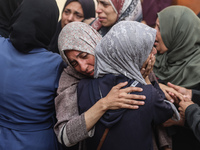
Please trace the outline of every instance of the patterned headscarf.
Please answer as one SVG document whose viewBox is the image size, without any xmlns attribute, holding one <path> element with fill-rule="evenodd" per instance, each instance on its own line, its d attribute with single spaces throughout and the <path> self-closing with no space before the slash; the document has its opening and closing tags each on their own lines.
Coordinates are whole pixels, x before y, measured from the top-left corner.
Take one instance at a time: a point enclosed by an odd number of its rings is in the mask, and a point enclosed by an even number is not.
<svg viewBox="0 0 200 150">
<path fill-rule="evenodd" d="M 131 79 L 135 79 L 141 83 L 146 85 L 146 83 L 140 72 L 141 67 L 146 60 L 151 51 L 152 50 L 156 35 L 156 30 L 144 24 L 134 21 L 122 21 L 114 25 L 110 30 L 96 47 L 95 56 L 95 70 L 94 77 L 96 78 L 101 77 L 106 74 L 112 73 L 117 75 L 122 74 Z"/>
<path fill-rule="evenodd" d="M 160 26 L 161 37 L 162 37 L 164 43 L 169 50 L 163 54 L 157 54 L 156 58 L 156 62 L 154 66 L 154 71 L 157 77 L 166 83 L 171 82 L 174 84 L 188 88 L 195 88 L 200 89 L 200 20 L 194 12 L 190 9 L 184 6 L 170 6 L 161 11 L 158 15 L 159 22 Z"/>
<path fill-rule="evenodd" d="M 86 52 L 90 54 L 94 55 L 94 51 L 97 44 L 101 39 L 101 35 L 94 29 L 90 26 L 82 22 L 74 22 L 67 24 L 62 30 L 59 36 L 58 41 L 58 47 L 61 55 L 63 59 L 66 63 L 70 65 L 70 64 L 67 58 L 64 53 L 65 50 L 77 50 L 82 52 Z"/>
<path fill-rule="evenodd" d="M 139 0 L 109 0 L 113 8 L 118 15 L 118 19 L 117 19 L 116 23 L 120 21 L 126 20 L 127 21 L 142 21 L 142 12 L 141 1 Z M 92 25 L 93 28 L 100 32 L 101 35 L 105 35 L 107 33 L 110 28 L 111 27 L 102 27 L 102 26 L 101 22 L 97 19 Z M 107 32 L 106 33 L 102 33 L 105 32 Z"/>
</svg>

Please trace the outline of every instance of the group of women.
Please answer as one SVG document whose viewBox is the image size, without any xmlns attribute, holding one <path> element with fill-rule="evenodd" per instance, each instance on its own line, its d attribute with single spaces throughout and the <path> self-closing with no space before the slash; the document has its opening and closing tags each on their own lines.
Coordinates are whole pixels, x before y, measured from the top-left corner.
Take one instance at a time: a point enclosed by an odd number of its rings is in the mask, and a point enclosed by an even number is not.
<svg viewBox="0 0 200 150">
<path fill-rule="evenodd" d="M 142 9 L 140 0 L 98 0 L 96 11 L 98 18 L 94 20 L 95 12 L 93 0 L 68 0 L 63 9 L 61 21 L 57 23 L 58 15 L 58 9 L 55 0 L 18 0 L 15 4 L 8 0 L 5 6 L 13 8 L 8 16 L 1 15 L 0 34 L 0 53 L 1 68 L 0 111 L 0 138 L 0 149 L 7 149 L 12 150 L 17 149 L 50 150 L 67 149 L 71 147 L 75 149 L 104 149 L 145 149 L 191 149 L 195 150 L 200 148 L 198 124 L 198 120 L 191 116 L 198 114 L 199 103 L 198 99 L 199 81 L 199 68 L 200 62 L 199 58 L 200 46 L 200 20 L 190 9 L 183 6 L 170 6 L 159 13 L 155 29 L 141 23 L 142 17 Z M 155 126 L 162 123 L 166 126 L 174 126 L 166 131 L 172 136 L 172 144 L 168 143 L 155 146 Z M 165 100 L 165 96 L 169 99 L 173 98 L 180 111 L 181 117 L 180 122 L 175 108 L 173 104 Z M 153 81 L 149 79 L 149 73 L 153 68 L 158 80 Z M 93 17 L 89 24 L 82 22 Z M 193 98 L 193 102 L 183 95 Z M 189 108 L 185 108 L 186 103 L 190 104 Z M 173 113 L 177 114 L 176 118 L 172 117 Z M 158 81 L 163 83 L 159 88 Z M 67 146 L 62 148 L 60 144 Z M 194 89 L 192 91 L 184 88 Z M 63 64 L 63 59 L 67 66 Z M 156 60 L 154 68 L 155 56 Z M 3 5 L 3 0 L 0 1 Z"/>
</svg>

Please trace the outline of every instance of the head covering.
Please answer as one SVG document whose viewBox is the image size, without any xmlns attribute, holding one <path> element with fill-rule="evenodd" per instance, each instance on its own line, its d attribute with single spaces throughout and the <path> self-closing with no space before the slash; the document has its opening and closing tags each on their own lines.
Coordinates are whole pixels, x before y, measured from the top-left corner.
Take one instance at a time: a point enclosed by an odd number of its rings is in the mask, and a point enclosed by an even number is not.
<svg viewBox="0 0 200 150">
<path fill-rule="evenodd" d="M 84 19 L 94 18 L 95 16 L 95 5 L 93 0 L 67 0 L 63 8 L 63 11 L 61 12 L 64 12 L 66 6 L 70 3 L 75 1 L 80 3 L 82 7 L 84 15 Z M 57 27 L 56 32 L 49 46 L 49 50 L 54 52 L 59 53 L 58 46 L 58 37 L 62 29 L 61 25 L 61 21 L 59 21 Z"/>
<path fill-rule="evenodd" d="M 144 24 L 134 21 L 121 21 L 112 27 L 111 29 L 96 47 L 95 56 L 95 68 L 94 77 L 97 78 L 110 73 L 117 75 L 122 74 L 131 79 L 135 79 L 141 83 L 146 85 L 146 83 L 140 72 L 141 67 L 146 60 L 151 51 L 152 50 L 156 35 L 156 30 Z"/>
<path fill-rule="evenodd" d="M 67 0 L 63 8 L 63 11 L 61 12 L 64 12 L 65 8 L 69 3 L 74 2 L 79 2 L 81 4 L 83 11 L 84 15 L 84 19 L 87 19 L 95 17 L 95 5 L 93 0 Z"/>
<path fill-rule="evenodd" d="M 172 0 L 143 0 L 142 5 L 143 19 L 147 24 L 148 25 L 153 27 L 154 26 L 155 26 L 156 21 L 157 17 L 157 13 L 161 11 L 163 9 L 171 5 L 172 4 Z"/>
<path fill-rule="evenodd" d="M 7 38 L 9 37 L 9 30 L 10 24 L 10 20 L 13 14 L 18 7 L 22 1 L 23 0 L 0 0 L 0 35 Z"/>
<path fill-rule="evenodd" d="M 101 40 L 101 36 L 97 31 L 87 24 L 82 22 L 71 22 L 64 27 L 61 32 L 58 39 L 58 47 L 61 55 L 63 59 L 66 63 L 70 65 L 70 64 L 67 58 L 64 53 L 65 50 L 75 50 L 89 53 L 90 54 L 94 55 L 94 51 L 97 44 Z"/>
<path fill-rule="evenodd" d="M 11 19 L 11 30 L 10 39 L 15 48 L 19 51 L 24 53 L 28 53 L 30 51 L 35 48 L 47 48 L 53 36 L 56 29 L 57 22 L 59 14 L 59 12 L 56 1 L 54 0 L 24 0 L 18 8 L 13 15 Z"/>
<path fill-rule="evenodd" d="M 165 45 L 169 50 L 163 54 L 157 54 L 156 58 L 156 62 L 154 66 L 154 71 L 157 77 L 164 81 L 165 83 L 170 82 L 174 84 L 188 88 L 195 88 L 200 82 L 200 20 L 194 12 L 190 9 L 184 6 L 170 6 L 161 11 L 158 15 L 158 20 L 159 18 L 161 36 Z"/>
<path fill-rule="evenodd" d="M 130 21 L 142 21 L 142 12 L 141 1 L 139 0 L 109 0 L 113 8 L 118 15 L 118 19 L 117 19 L 116 23 L 123 20 Z M 102 27 L 102 26 L 101 22 L 97 19 L 92 25 L 93 28 L 100 32 L 101 35 L 103 36 L 108 32 L 111 27 Z"/>
</svg>

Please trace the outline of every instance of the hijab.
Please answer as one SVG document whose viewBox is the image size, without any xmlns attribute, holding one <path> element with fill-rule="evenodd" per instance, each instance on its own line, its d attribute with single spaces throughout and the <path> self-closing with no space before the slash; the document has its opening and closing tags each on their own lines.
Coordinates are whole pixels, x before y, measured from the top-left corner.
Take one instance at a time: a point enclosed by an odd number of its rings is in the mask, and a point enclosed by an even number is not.
<svg viewBox="0 0 200 150">
<path fill-rule="evenodd" d="M 123 20 L 130 21 L 142 21 L 142 12 L 141 1 L 139 0 L 109 0 L 113 8 L 118 15 L 118 17 L 116 23 Z M 101 23 L 98 19 L 98 18 L 93 22 L 92 27 L 95 29 L 103 36 L 108 32 L 111 27 L 103 27 Z"/>
<path fill-rule="evenodd" d="M 88 53 L 94 55 L 94 51 L 97 44 L 101 39 L 101 35 L 94 29 L 89 25 L 85 23 L 81 22 L 71 22 L 64 27 L 61 32 L 58 39 L 58 47 L 60 51 L 60 54 L 65 62 L 69 65 L 71 65 L 70 64 L 67 58 L 64 53 L 64 51 L 69 50 L 75 50 Z"/>
<path fill-rule="evenodd" d="M 156 58 L 156 62 L 154 66 L 154 71 L 157 77 L 162 80 L 166 83 L 171 82 L 174 84 L 188 88 L 195 88 L 199 85 L 200 81 L 200 20 L 194 12 L 190 9 L 184 6 L 171 6 L 167 8 L 158 13 L 158 20 L 159 18 L 161 36 L 165 45 L 169 50 L 163 54 L 157 54 Z"/>
<path fill-rule="evenodd" d="M 9 30 L 10 24 L 10 20 L 13 14 L 18 7 L 22 1 L 23 0 L 0 0 L 0 35 L 6 38 L 10 37 L 9 36 Z"/>
<path fill-rule="evenodd" d="M 84 19 L 94 18 L 95 16 L 95 5 L 93 0 L 67 0 L 63 8 L 62 13 L 64 12 L 65 8 L 69 3 L 74 2 L 79 2 L 81 4 L 83 11 L 84 15 Z M 49 46 L 49 50 L 54 52 L 59 53 L 58 46 L 58 37 L 62 29 L 61 25 L 61 21 L 58 22 L 58 23 L 56 32 L 52 40 L 50 45 Z"/>
<path fill-rule="evenodd" d="M 144 24 L 134 21 L 121 21 L 113 26 L 109 32 L 104 36 L 100 43 L 96 46 L 95 57 L 95 68 L 94 77 L 96 78 L 101 77 L 107 74 L 111 73 L 117 75 L 123 74 L 125 76 L 131 79 L 135 79 L 141 83 L 146 84 L 144 79 L 140 72 L 141 67 L 146 60 L 151 51 L 152 50 L 156 35 L 156 30 Z"/>
<path fill-rule="evenodd" d="M 24 53 L 28 53 L 30 51 L 35 48 L 47 48 L 54 34 L 56 27 L 59 14 L 59 12 L 56 1 L 54 0 L 24 0 L 15 12 L 11 19 L 11 30 L 10 39 L 15 48 L 19 51 Z"/>
</svg>

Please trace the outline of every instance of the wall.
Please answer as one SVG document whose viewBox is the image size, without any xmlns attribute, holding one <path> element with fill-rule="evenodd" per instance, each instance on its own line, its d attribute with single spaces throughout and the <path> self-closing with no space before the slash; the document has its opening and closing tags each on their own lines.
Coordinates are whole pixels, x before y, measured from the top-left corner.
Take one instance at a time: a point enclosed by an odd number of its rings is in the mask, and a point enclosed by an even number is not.
<svg viewBox="0 0 200 150">
<path fill-rule="evenodd" d="M 186 6 L 190 8 L 197 14 L 200 12 L 200 0 L 173 0 L 172 4 L 179 5 L 181 5 Z"/>
</svg>

